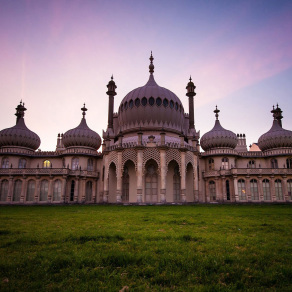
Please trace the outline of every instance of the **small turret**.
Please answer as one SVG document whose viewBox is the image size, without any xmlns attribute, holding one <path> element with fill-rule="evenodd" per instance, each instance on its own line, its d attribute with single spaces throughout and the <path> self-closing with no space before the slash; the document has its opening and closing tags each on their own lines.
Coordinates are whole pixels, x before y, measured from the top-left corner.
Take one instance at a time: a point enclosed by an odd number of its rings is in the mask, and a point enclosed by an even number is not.
<svg viewBox="0 0 292 292">
<path fill-rule="evenodd" d="M 113 80 L 113 75 L 107 86 L 108 90 L 106 93 L 109 97 L 109 101 L 108 116 L 108 128 L 114 129 L 113 128 L 113 120 L 114 102 L 114 96 L 117 94 L 115 90 L 117 87 L 114 81 Z"/>
<path fill-rule="evenodd" d="M 187 90 L 186 96 L 190 97 L 189 98 L 189 129 L 193 129 L 194 127 L 194 101 L 193 97 L 196 95 L 195 90 L 196 87 L 192 81 L 192 78 L 190 77 L 189 81 L 186 88 Z"/>
</svg>

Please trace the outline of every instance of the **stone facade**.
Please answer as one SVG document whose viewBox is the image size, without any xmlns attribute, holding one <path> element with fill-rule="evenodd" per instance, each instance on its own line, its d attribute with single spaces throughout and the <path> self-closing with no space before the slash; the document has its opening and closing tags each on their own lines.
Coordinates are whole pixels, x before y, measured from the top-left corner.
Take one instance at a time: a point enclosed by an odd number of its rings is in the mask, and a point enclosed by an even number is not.
<svg viewBox="0 0 292 292">
<path fill-rule="evenodd" d="M 116 85 L 112 78 L 108 84 L 109 107 L 107 129 L 103 133 L 103 145 L 99 135 L 87 126 L 85 116 L 87 109 L 83 106 L 81 123 L 77 127 L 57 136 L 56 151 L 48 152 L 37 150 L 40 144 L 39 136 L 25 126 L 24 117 L 25 106 L 21 102 L 16 109 L 17 122 L 14 127 L 0 131 L 0 204 L 92 203 L 97 204 L 106 203 L 140 204 L 191 203 L 205 203 L 228 202 L 232 203 L 259 202 L 292 202 L 292 132 L 282 128 L 282 111 L 278 106 L 272 110 L 274 119 L 272 128 L 259 138 L 259 148 L 256 144 L 247 151 L 245 134 L 235 134 L 221 126 L 217 106 L 215 112 L 215 127 L 201 138 L 194 125 L 194 106 L 195 86 L 191 79 L 186 88 L 189 101 L 189 114 L 185 113 L 180 99 L 168 89 L 161 87 L 155 82 L 153 58 L 151 53 L 149 70 L 150 76 L 148 81 L 144 86 L 134 89 L 122 100 L 117 113 L 113 113 Z M 102 146 L 101 152 L 96 151 Z"/>
</svg>

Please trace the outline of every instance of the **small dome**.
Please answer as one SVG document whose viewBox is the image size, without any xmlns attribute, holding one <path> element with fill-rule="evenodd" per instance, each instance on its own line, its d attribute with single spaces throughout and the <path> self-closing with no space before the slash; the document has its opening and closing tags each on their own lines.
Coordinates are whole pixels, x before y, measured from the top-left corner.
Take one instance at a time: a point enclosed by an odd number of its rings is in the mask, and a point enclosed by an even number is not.
<svg viewBox="0 0 292 292">
<path fill-rule="evenodd" d="M 277 108 L 272 110 L 273 116 L 274 116 L 274 120 L 271 129 L 260 137 L 258 141 L 258 144 L 259 148 L 263 151 L 278 148 L 288 147 L 292 147 L 292 131 L 287 130 L 282 128 L 282 124 L 281 121 L 282 117 L 281 113 L 282 113 L 281 109 L 277 107 Z"/>
<path fill-rule="evenodd" d="M 151 52 L 150 62 L 151 61 L 149 68 L 150 76 L 148 81 L 144 86 L 136 88 L 127 94 L 120 103 L 118 114 L 118 120 L 121 131 L 128 131 L 140 129 L 145 130 L 161 129 L 162 127 L 166 130 L 181 132 L 181 128 L 185 121 L 184 110 L 183 106 L 179 98 L 174 93 L 167 89 L 158 85 L 154 79 L 154 72 L 153 57 Z"/>
<path fill-rule="evenodd" d="M 216 115 L 216 119 L 215 124 L 212 130 L 208 132 L 203 135 L 200 141 L 201 146 L 205 151 L 210 150 L 214 148 L 230 148 L 234 149 L 236 147 L 237 143 L 237 138 L 236 134 L 229 130 L 224 129 L 221 125 L 218 119 L 218 115 L 219 111 L 216 105 L 216 110 L 214 110 L 214 111 Z"/>
<path fill-rule="evenodd" d="M 83 117 L 78 127 L 75 128 L 67 131 L 63 136 L 63 143 L 66 148 L 71 147 L 87 147 L 96 150 L 100 147 L 101 143 L 101 139 L 99 135 L 94 131 L 90 129 L 87 125 L 85 117 L 85 113 L 87 110 L 84 103 L 84 107 L 81 110 L 83 111 L 82 116 L 83 114 Z"/>
<path fill-rule="evenodd" d="M 24 112 L 26 109 L 22 103 L 21 101 L 20 103 L 16 109 L 17 111 L 15 115 L 17 116 L 17 121 L 15 126 L 10 128 L 4 129 L 0 132 L 0 147 L 7 147 L 11 146 L 22 147 L 28 148 L 32 150 L 36 150 L 40 145 L 41 142 L 39 136 L 35 133 L 27 128 L 25 124 L 24 117 Z"/>
</svg>

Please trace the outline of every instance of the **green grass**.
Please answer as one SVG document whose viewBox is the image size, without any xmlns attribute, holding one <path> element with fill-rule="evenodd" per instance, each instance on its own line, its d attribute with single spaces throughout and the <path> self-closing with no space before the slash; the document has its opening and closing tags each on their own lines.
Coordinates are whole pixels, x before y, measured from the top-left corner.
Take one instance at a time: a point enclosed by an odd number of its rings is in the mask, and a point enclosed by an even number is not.
<svg viewBox="0 0 292 292">
<path fill-rule="evenodd" d="M 246 205 L 242 206 L 228 205 L 160 206 L 78 206 L 0 206 L 0 291 L 118 291 L 126 286 L 132 291 L 292 291 L 292 205 Z"/>
</svg>

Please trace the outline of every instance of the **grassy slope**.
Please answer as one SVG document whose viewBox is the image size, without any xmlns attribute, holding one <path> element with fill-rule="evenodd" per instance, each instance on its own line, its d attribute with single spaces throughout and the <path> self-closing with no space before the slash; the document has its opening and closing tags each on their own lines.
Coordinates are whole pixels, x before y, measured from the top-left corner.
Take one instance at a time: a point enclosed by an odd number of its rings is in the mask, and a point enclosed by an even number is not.
<svg viewBox="0 0 292 292">
<path fill-rule="evenodd" d="M 0 291 L 118 291 L 127 285 L 130 291 L 159 291 L 163 290 L 186 291 L 230 291 L 239 290 L 262 291 L 292 291 L 292 285 L 292 229 L 292 206 L 287 205 L 259 206 L 211 206 L 201 205 L 197 206 L 29 206 L 0 207 Z"/>
</svg>

